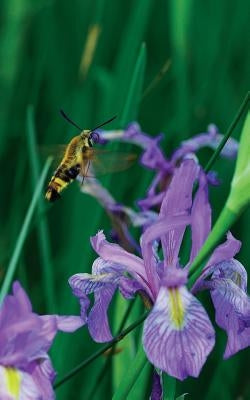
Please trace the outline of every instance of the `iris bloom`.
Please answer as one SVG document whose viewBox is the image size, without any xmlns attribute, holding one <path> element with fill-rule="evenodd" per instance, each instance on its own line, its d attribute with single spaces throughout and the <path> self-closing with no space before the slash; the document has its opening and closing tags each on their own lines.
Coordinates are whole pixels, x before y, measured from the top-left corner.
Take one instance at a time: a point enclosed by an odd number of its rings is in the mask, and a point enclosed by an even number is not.
<svg viewBox="0 0 250 400">
<path fill-rule="evenodd" d="M 152 137 L 141 131 L 139 124 L 135 123 L 131 123 L 126 130 L 118 130 L 110 131 L 98 130 L 102 143 L 111 140 L 115 140 L 134 144 L 139 146 L 144 150 L 141 159 L 141 164 L 148 168 L 156 171 L 156 174 L 147 192 L 146 198 L 139 200 L 138 204 L 144 211 L 161 204 L 165 195 L 165 191 L 168 186 L 177 165 L 186 157 L 195 154 L 200 149 L 206 147 L 216 149 L 221 141 L 223 136 L 215 125 L 211 124 L 208 127 L 208 131 L 197 135 L 181 143 L 180 147 L 174 152 L 170 158 L 166 158 L 160 147 L 160 142 L 163 136 L 162 134 L 155 137 Z M 223 157 L 231 159 L 236 157 L 238 148 L 238 142 L 230 137 L 220 154 Z M 214 172 L 209 172 L 208 179 L 211 184 L 218 184 L 218 180 Z"/>
<path fill-rule="evenodd" d="M 146 167 L 156 171 L 156 175 L 153 180 L 148 190 L 145 198 L 137 202 L 142 211 L 136 212 L 130 208 L 116 202 L 114 198 L 108 190 L 102 186 L 98 179 L 86 178 L 81 186 L 81 191 L 95 197 L 111 218 L 115 241 L 122 245 L 126 249 L 130 251 L 135 251 L 140 254 L 140 248 L 129 231 L 129 226 L 141 227 L 143 230 L 154 222 L 158 214 L 150 209 L 161 204 L 165 195 L 165 191 L 170 182 L 176 166 L 184 159 L 188 157 L 195 157 L 194 153 L 204 146 L 216 148 L 222 137 L 215 125 L 209 125 L 208 131 L 195 136 L 191 139 L 182 142 L 180 147 L 175 151 L 169 160 L 165 156 L 160 148 L 161 135 L 154 138 L 142 132 L 138 123 L 131 123 L 126 130 L 105 131 L 100 129 L 98 132 L 100 144 L 104 144 L 108 141 L 115 140 L 131 143 L 139 146 L 144 150 L 141 159 L 141 164 Z M 238 144 L 235 140 L 230 138 L 220 154 L 224 157 L 233 158 L 237 155 Z M 215 184 L 219 183 L 214 173 L 210 172 L 208 177 L 210 183 Z M 80 176 L 79 180 L 82 184 L 82 179 Z"/>
<path fill-rule="evenodd" d="M 82 326 L 82 321 L 80 317 L 72 316 L 66 316 L 48 315 L 40 316 L 32 311 L 32 307 L 28 297 L 19 283 L 15 282 L 13 285 L 13 295 L 6 296 L 0 311 L 0 398 L 6 400 L 22 399 L 29 400 L 47 400 L 54 399 L 54 393 L 52 387 L 52 383 L 56 375 L 49 357 L 47 353 L 51 346 L 57 331 L 72 332 Z"/>
<path fill-rule="evenodd" d="M 92 274 L 83 273 L 72 276 L 69 281 L 74 294 L 79 298 L 81 306 L 81 315 L 95 341 L 102 342 L 111 340 L 112 336 L 108 321 L 107 310 L 114 293 L 117 288 L 125 298 L 131 298 L 137 290 L 152 304 L 152 308 L 144 323 L 143 334 L 143 344 L 147 357 L 154 366 L 181 380 L 189 376 L 197 377 L 214 345 L 215 339 L 214 329 L 203 306 L 186 287 L 189 266 L 205 240 L 211 228 L 211 209 L 208 201 L 206 177 L 193 159 L 187 159 L 176 169 L 171 183 L 163 199 L 158 220 L 147 228 L 141 236 L 141 258 L 126 251 L 118 245 L 109 243 L 101 231 L 91 240 L 94 249 L 100 257 L 93 264 Z M 239 242 L 229 236 L 228 241 L 214 251 L 204 271 L 209 271 L 200 279 L 201 290 L 203 282 L 211 292 L 216 310 L 218 324 L 223 327 L 220 295 L 228 310 L 228 326 L 234 323 L 231 319 L 240 318 L 239 328 L 233 336 L 235 342 L 240 340 L 238 335 L 242 335 L 241 345 L 235 345 L 236 350 L 249 345 L 249 334 L 246 339 L 249 322 L 249 312 L 245 316 L 245 306 L 236 308 L 238 299 L 233 280 L 235 262 L 231 260 L 239 248 Z M 180 265 L 178 256 L 185 229 L 189 224 L 191 228 L 192 244 L 189 263 L 183 269 Z M 221 278 L 222 264 L 232 262 L 232 272 L 225 278 Z M 192 202 L 193 183 L 199 179 L 199 188 Z M 94 305 L 89 309 L 90 303 L 88 297 L 89 293 L 94 293 Z M 160 258 L 157 251 L 160 244 L 163 252 L 163 259 Z M 208 284 L 206 277 L 213 274 Z M 248 298 L 244 295 L 244 301 L 249 304 Z M 238 274 L 234 281 L 239 282 Z M 232 334 L 229 327 L 228 334 Z"/>
</svg>

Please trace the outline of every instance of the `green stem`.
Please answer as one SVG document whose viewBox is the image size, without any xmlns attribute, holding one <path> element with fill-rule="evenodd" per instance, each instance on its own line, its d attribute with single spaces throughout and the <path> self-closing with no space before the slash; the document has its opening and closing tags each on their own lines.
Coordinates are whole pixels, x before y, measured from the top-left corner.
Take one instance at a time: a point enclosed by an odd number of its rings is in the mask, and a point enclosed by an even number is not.
<svg viewBox="0 0 250 400">
<path fill-rule="evenodd" d="M 112 398 L 112 400 L 125 400 L 139 376 L 147 362 L 147 358 L 142 347 L 141 343 L 140 346 L 135 358 L 129 368 L 126 375 L 125 375 L 116 392 Z"/>
<path fill-rule="evenodd" d="M 128 334 L 144 321 L 148 315 L 148 312 L 145 312 L 142 317 L 132 324 L 122 332 L 116 336 L 115 336 L 113 340 L 108 343 L 77 366 L 68 373 L 60 380 L 54 385 L 54 389 L 56 389 L 71 378 L 81 370 L 101 355 L 111 348 L 117 343 L 120 341 Z"/>
<path fill-rule="evenodd" d="M 108 368 L 115 349 L 115 345 L 114 345 L 112 350 L 108 356 L 106 360 L 98 374 L 94 385 L 91 390 L 88 396 L 88 399 L 92 399 L 95 392 L 102 381 Z M 124 327 L 128 317 L 129 316 L 135 302 L 135 300 L 132 300 L 129 304 L 121 322 L 118 331 L 118 333 L 121 332 Z"/>
<path fill-rule="evenodd" d="M 51 249 L 49 239 L 49 230 L 47 221 L 45 215 L 44 210 L 45 212 L 44 202 L 42 198 L 40 198 L 37 205 L 38 214 L 40 217 L 38 221 L 38 229 L 39 247 L 42 271 L 43 283 L 45 295 L 45 299 L 47 308 L 47 312 L 51 313 L 55 312 L 55 291 L 53 287 L 53 268 L 51 260 Z M 32 106 L 29 106 L 27 110 L 27 134 L 29 154 L 31 169 L 31 175 L 34 187 L 39 178 L 39 172 L 40 170 L 38 152 L 37 154 L 36 135 L 34 123 L 34 110 Z"/>
<path fill-rule="evenodd" d="M 163 399 L 166 400 L 173 400 L 175 399 L 176 385 L 176 379 L 164 373 L 163 374 L 163 395 L 164 395 Z"/>
<path fill-rule="evenodd" d="M 133 73 L 130 85 L 128 89 L 128 93 L 126 99 L 120 119 L 120 125 L 123 129 L 131 120 L 135 120 L 137 115 L 139 104 L 141 97 L 146 61 L 146 47 L 144 42 L 141 46 L 137 59 Z"/>
<path fill-rule="evenodd" d="M 40 176 L 40 178 L 37 184 L 29 207 L 26 215 L 20 232 L 13 253 L 12 257 L 8 266 L 6 275 L 5 276 L 1 290 L 0 297 L 0 306 L 3 300 L 7 293 L 14 276 L 16 268 L 25 240 L 27 236 L 30 224 L 37 204 L 40 197 L 41 191 L 42 191 L 47 174 L 52 161 L 50 156 L 45 163 L 44 167 Z"/>
<path fill-rule="evenodd" d="M 203 267 L 203 263 L 211 253 L 218 244 L 221 239 L 231 227 L 239 216 L 233 212 L 225 206 L 218 218 L 213 228 L 201 249 L 191 265 L 189 272 L 190 276 L 189 283 L 188 281 L 188 286 L 191 287 L 200 274 Z"/>
<path fill-rule="evenodd" d="M 250 97 L 250 92 L 248 92 L 245 97 L 234 119 L 228 129 L 221 142 L 217 148 L 215 152 L 208 162 L 204 169 L 205 173 L 209 171 L 219 155 L 233 131 L 237 125 L 249 101 Z"/>
</svg>

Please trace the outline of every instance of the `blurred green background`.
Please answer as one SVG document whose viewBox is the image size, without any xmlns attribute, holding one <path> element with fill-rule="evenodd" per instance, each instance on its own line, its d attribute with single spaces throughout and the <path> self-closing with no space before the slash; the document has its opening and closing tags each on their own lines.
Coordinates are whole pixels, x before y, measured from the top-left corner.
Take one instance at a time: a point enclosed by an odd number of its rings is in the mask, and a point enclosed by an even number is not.
<svg viewBox="0 0 250 400">
<path fill-rule="evenodd" d="M 2 0 L 0 10 L 1 33 L 0 40 L 0 114 L 1 194 L 0 279 L 2 280 L 11 257 L 42 166 L 39 147 L 67 142 L 78 133 L 59 116 L 58 109 L 63 108 L 81 127 L 90 128 L 117 114 L 119 118 L 106 129 L 122 127 L 132 120 L 137 119 L 145 132 L 155 135 L 164 131 L 163 147 L 167 156 L 183 140 L 206 130 L 208 123 L 215 123 L 223 134 L 232 120 L 249 87 L 250 54 L 247 47 L 249 29 L 248 0 L 237 2 L 230 0 L 211 1 L 183 0 L 129 0 L 125 2 L 112 0 L 54 0 Z M 111 222 L 95 200 L 80 192 L 75 182 L 63 195 L 62 199 L 51 206 L 41 197 L 19 259 L 16 274 L 30 295 L 36 311 L 40 313 L 77 314 L 79 310 L 77 301 L 71 294 L 67 281 L 72 274 L 90 270 L 95 255 L 90 246 L 89 237 L 101 229 L 109 231 Z M 227 339 L 225 333 L 218 328 L 216 346 L 203 370 L 199 379 L 189 379 L 177 385 L 177 395 L 187 392 L 192 399 L 250 400 L 249 363 L 249 349 L 226 361 L 221 360 Z M 91 399 L 109 399 L 134 357 L 140 328 L 117 347 L 124 350 L 113 357 L 112 364 L 99 384 L 94 383 L 106 358 L 102 357 L 57 390 L 57 399 L 88 399 L 94 385 L 96 390 Z M 88 329 L 84 328 L 72 335 L 59 334 L 52 351 L 53 363 L 60 376 L 101 346 L 90 340 Z M 105 178 L 104 182 L 118 201 L 132 206 L 135 200 L 143 196 L 153 174 L 136 165 L 130 170 Z M 214 219 L 222 208 L 228 192 L 235 162 L 219 159 L 214 167 L 222 181 L 222 186 L 210 190 Z M 250 214 L 248 209 L 233 228 L 233 232 L 243 243 L 238 259 L 249 269 L 249 234 Z M 130 400 L 148 398 L 151 370 L 147 366 L 130 396 Z M 127 306 L 117 295 L 110 314 L 115 331 Z M 138 300 L 128 321 L 133 322 L 143 310 Z M 199 158 L 204 165 L 212 154 L 212 150 L 202 150 Z M 214 316 L 208 296 L 204 295 L 203 299 Z M 242 122 L 234 131 L 234 137 L 239 138 Z M 164 64 L 170 67 L 163 74 Z"/>
</svg>

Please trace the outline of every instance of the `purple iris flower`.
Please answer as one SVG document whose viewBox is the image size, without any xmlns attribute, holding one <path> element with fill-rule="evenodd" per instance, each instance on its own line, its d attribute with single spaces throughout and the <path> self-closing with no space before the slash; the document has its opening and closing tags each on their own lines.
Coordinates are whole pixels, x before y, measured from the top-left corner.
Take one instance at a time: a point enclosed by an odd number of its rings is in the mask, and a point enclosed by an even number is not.
<svg viewBox="0 0 250 400">
<path fill-rule="evenodd" d="M 89 331 L 94 340 L 100 342 L 112 340 L 107 314 L 107 310 L 116 289 L 127 299 L 131 298 L 138 290 L 153 306 L 144 324 L 143 333 L 143 346 L 149 360 L 156 367 L 181 380 L 189 376 L 197 377 L 214 345 L 215 339 L 214 329 L 203 306 L 186 287 L 187 277 L 189 266 L 204 242 L 211 228 L 211 209 L 208 201 L 207 178 L 194 160 L 186 159 L 175 171 L 170 185 L 165 194 L 157 221 L 148 227 L 142 235 L 140 241 L 142 257 L 131 254 L 116 244 L 109 243 L 101 231 L 91 240 L 93 248 L 100 256 L 93 264 L 92 274 L 83 273 L 72 276 L 69 281 L 74 294 L 80 301 L 82 318 L 88 325 Z M 207 284 L 214 301 L 218 324 L 226 329 L 238 317 L 239 323 L 233 334 L 228 328 L 228 335 L 233 335 L 234 352 L 250 344 L 247 335 L 249 327 L 249 306 L 246 313 L 245 303 L 250 304 L 244 294 L 244 305 L 238 303 L 237 297 L 232 289 L 240 281 L 233 261 L 231 272 L 227 275 L 221 263 L 232 263 L 232 258 L 238 250 L 239 242 L 229 236 L 228 241 L 214 251 L 204 270 L 214 274 Z M 185 230 L 189 224 L 191 228 L 192 244 L 189 262 L 185 268 L 181 268 L 178 255 Z M 193 201 L 192 196 L 193 184 L 198 179 L 199 187 Z M 90 308 L 89 293 L 94 293 L 94 304 Z M 164 258 L 160 258 L 157 249 L 161 243 Z M 203 275 L 198 290 L 205 289 L 201 286 L 207 275 Z M 241 277 L 241 286 L 244 293 L 245 283 Z M 228 307 L 227 314 L 224 319 L 222 313 Z M 221 276 L 222 272 L 226 274 L 226 278 Z M 221 311 L 222 303 L 223 297 L 224 307 Z M 242 335 L 241 339 L 236 335 Z"/>
<path fill-rule="evenodd" d="M 197 135 L 190 139 L 183 141 L 180 146 L 173 154 L 171 158 L 171 162 L 175 162 L 179 159 L 181 159 L 188 153 L 194 153 L 201 148 L 205 147 L 209 147 L 212 149 L 216 150 L 218 146 L 223 138 L 223 135 L 219 131 L 215 124 L 210 124 L 208 127 L 207 132 L 202 133 Z M 226 145 L 225 145 L 220 154 L 222 157 L 232 159 L 236 158 L 238 149 L 238 143 L 235 139 L 229 138 Z"/>
<path fill-rule="evenodd" d="M 163 134 L 153 137 L 142 132 L 138 123 L 131 123 L 126 130 L 120 130 L 108 131 L 100 130 L 98 131 L 102 141 L 116 140 L 131 143 L 139 146 L 144 150 L 141 159 L 141 164 L 147 168 L 155 170 L 156 174 L 147 192 L 146 198 L 139 200 L 138 204 L 144 211 L 156 206 L 160 206 L 163 200 L 166 189 L 170 182 L 176 166 L 184 159 L 188 157 L 194 157 L 195 152 L 204 147 L 209 147 L 215 150 L 223 137 L 216 126 L 211 123 L 208 127 L 208 131 L 197 135 L 181 143 L 181 145 L 172 155 L 168 160 L 159 146 Z M 238 142 L 230 137 L 222 151 L 221 156 L 231 159 L 236 157 L 238 148 Z M 219 180 L 213 171 L 208 173 L 208 182 L 214 185 L 219 185 Z"/>
<path fill-rule="evenodd" d="M 54 399 L 54 395 L 52 384 L 56 374 L 53 368 L 48 352 L 55 336 L 58 331 L 72 332 L 82 326 L 83 322 L 80 317 L 74 316 L 68 316 L 46 315 L 40 316 L 32 311 L 32 307 L 28 297 L 18 281 L 13 283 L 13 295 L 6 296 L 0 310 L 0 398 L 8 400 L 16 399 L 35 400 L 47 400 Z"/>
</svg>

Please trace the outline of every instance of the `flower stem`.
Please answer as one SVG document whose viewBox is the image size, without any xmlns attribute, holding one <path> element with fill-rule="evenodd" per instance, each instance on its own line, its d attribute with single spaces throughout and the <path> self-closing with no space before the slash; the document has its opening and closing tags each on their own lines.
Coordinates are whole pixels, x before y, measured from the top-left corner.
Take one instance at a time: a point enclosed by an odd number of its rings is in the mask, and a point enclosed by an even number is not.
<svg viewBox="0 0 250 400">
<path fill-rule="evenodd" d="M 211 158 L 210 159 L 204 169 L 205 172 L 207 173 L 211 168 L 214 163 L 215 162 L 226 143 L 239 121 L 250 99 L 250 92 L 247 92 L 247 93 L 239 109 L 236 114 L 234 119 L 228 129 L 222 140 Z"/>
<path fill-rule="evenodd" d="M 105 375 L 105 371 L 106 372 L 108 368 L 112 357 L 115 352 L 115 344 L 112 349 L 112 350 L 109 354 L 98 375 L 97 376 L 95 383 L 92 388 L 88 396 L 88 399 L 92 399 L 94 394 L 96 390 L 100 384 Z M 124 327 L 132 309 L 135 302 L 135 300 L 132 300 L 127 308 L 126 312 L 125 312 L 119 327 L 118 332 L 121 332 Z"/>
<path fill-rule="evenodd" d="M 27 236 L 30 224 L 32 222 L 32 218 L 37 204 L 39 200 L 42 189 L 50 166 L 52 161 L 50 156 L 45 163 L 39 180 L 37 184 L 31 201 L 28 209 L 20 232 L 13 252 L 12 257 L 7 268 L 7 271 L 3 283 L 1 290 L 0 297 L 0 306 L 2 302 L 8 291 L 14 275 L 16 268 L 25 240 Z"/>
<path fill-rule="evenodd" d="M 108 343 L 96 352 L 82 362 L 68 373 L 60 380 L 54 385 L 54 389 L 56 389 L 71 378 L 81 370 L 101 355 L 111 348 L 117 343 L 120 341 L 128 334 L 143 322 L 146 318 L 149 312 L 145 312 L 143 316 L 136 321 L 123 331 L 113 338 L 113 340 Z"/>
<path fill-rule="evenodd" d="M 170 376 L 165 373 L 163 373 L 163 386 L 164 400 L 173 400 L 175 399 L 176 385 L 176 379 Z"/>
<path fill-rule="evenodd" d="M 135 358 L 130 366 L 126 375 L 125 375 L 116 392 L 112 398 L 112 400 L 123 400 L 127 399 L 127 397 L 134 384 L 138 378 L 143 369 L 147 362 L 147 358 L 145 354 L 143 348 L 141 343 Z"/>
<path fill-rule="evenodd" d="M 191 265 L 189 270 L 190 278 L 188 284 L 189 287 L 191 287 L 201 272 L 203 267 L 203 263 L 214 249 L 222 238 L 235 222 L 239 215 L 233 212 L 225 206 L 218 218 L 213 228 L 201 249 Z"/>
</svg>

